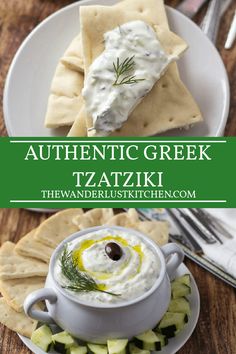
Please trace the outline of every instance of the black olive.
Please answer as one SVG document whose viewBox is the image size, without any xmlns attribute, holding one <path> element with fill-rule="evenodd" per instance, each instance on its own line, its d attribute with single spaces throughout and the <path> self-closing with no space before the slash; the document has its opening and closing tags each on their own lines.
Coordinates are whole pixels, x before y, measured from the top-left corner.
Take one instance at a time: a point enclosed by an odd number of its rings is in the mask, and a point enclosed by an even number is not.
<svg viewBox="0 0 236 354">
<path fill-rule="evenodd" d="M 109 258 L 110 258 L 115 261 L 118 261 L 122 256 L 122 250 L 120 246 L 117 243 L 113 242 L 108 242 L 105 247 L 105 251 Z"/>
</svg>

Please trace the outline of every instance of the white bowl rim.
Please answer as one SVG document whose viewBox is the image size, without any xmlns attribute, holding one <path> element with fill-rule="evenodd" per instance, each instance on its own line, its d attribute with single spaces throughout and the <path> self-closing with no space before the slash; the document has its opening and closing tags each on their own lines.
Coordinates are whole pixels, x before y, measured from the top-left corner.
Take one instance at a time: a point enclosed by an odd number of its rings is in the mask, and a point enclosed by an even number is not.
<svg viewBox="0 0 236 354">
<path fill-rule="evenodd" d="M 129 306 L 138 303 L 147 298 L 159 287 L 163 280 L 166 274 L 166 266 L 165 259 L 160 247 L 152 240 L 145 234 L 135 230 L 131 228 L 128 228 L 117 226 L 102 225 L 104 226 L 93 227 L 81 230 L 71 235 L 61 242 L 54 251 L 51 258 L 49 266 L 49 274 L 51 278 L 56 289 L 66 297 L 74 302 L 87 307 L 104 309 L 121 308 Z M 112 303 L 96 304 L 85 301 L 78 299 L 74 296 L 70 295 L 70 293 L 63 289 L 60 285 L 56 280 L 54 276 L 54 269 L 55 263 L 61 251 L 65 244 L 73 240 L 89 233 L 94 232 L 101 230 L 105 230 L 107 229 L 121 231 L 130 233 L 136 236 L 145 242 L 149 244 L 154 251 L 158 256 L 160 263 L 160 271 L 159 275 L 156 280 L 152 286 L 148 291 L 141 295 L 130 300 L 125 300 L 119 303 Z"/>
</svg>

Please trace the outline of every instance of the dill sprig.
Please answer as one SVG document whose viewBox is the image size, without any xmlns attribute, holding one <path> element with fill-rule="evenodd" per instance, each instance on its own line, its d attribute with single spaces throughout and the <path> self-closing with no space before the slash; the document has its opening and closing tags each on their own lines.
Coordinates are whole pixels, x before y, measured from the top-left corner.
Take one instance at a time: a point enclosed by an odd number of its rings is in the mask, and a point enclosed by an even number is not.
<svg viewBox="0 0 236 354">
<path fill-rule="evenodd" d="M 114 296 L 118 296 L 120 295 L 116 294 L 100 289 L 99 289 L 98 285 L 92 277 L 88 274 L 84 272 L 78 270 L 77 266 L 74 261 L 73 259 L 72 252 L 68 252 L 67 246 L 65 246 L 62 253 L 60 261 L 61 263 L 61 267 L 62 273 L 68 280 L 70 282 L 69 285 L 62 287 L 69 290 L 77 292 L 84 292 L 97 291 L 109 294 Z"/>
<path fill-rule="evenodd" d="M 116 76 L 115 83 L 114 81 L 113 86 L 115 86 L 125 84 L 134 84 L 144 80 L 146 79 L 139 79 L 135 78 L 135 75 L 128 75 L 130 72 L 134 70 L 135 64 L 134 60 L 134 56 L 130 57 L 128 57 L 121 63 L 120 64 L 120 60 L 118 57 L 116 63 L 113 62 L 113 66 Z M 126 75 L 126 76 L 122 78 L 120 77 L 124 75 Z"/>
</svg>

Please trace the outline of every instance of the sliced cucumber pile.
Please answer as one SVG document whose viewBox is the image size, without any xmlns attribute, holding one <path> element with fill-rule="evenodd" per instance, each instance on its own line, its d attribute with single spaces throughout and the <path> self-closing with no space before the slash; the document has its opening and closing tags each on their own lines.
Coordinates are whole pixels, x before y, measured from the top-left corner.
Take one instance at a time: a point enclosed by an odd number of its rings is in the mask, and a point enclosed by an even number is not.
<svg viewBox="0 0 236 354">
<path fill-rule="evenodd" d="M 185 274 L 171 282 L 171 300 L 167 311 L 157 326 L 156 325 L 155 331 L 162 334 L 167 338 L 171 338 L 176 336 L 184 327 L 187 322 L 189 317 L 191 313 L 190 305 L 188 299 L 186 298 L 191 292 L 191 279 L 189 274 Z"/>
<path fill-rule="evenodd" d="M 150 354 L 151 351 L 161 351 L 162 348 L 168 344 L 168 339 L 176 336 L 184 327 L 187 322 L 191 312 L 189 301 L 186 297 L 191 293 L 191 279 L 189 274 L 185 274 L 171 282 L 171 300 L 167 311 L 161 320 L 153 330 L 149 330 L 136 336 L 129 342 L 128 339 L 111 339 L 107 340 L 107 344 L 103 345 L 99 344 L 79 342 L 83 344 L 78 344 L 76 340 L 68 333 L 64 331 L 56 334 L 52 334 L 51 329 L 45 324 L 34 331 L 31 338 L 32 342 L 46 352 L 48 352 L 52 349 L 62 354 L 145 354 Z"/>
</svg>

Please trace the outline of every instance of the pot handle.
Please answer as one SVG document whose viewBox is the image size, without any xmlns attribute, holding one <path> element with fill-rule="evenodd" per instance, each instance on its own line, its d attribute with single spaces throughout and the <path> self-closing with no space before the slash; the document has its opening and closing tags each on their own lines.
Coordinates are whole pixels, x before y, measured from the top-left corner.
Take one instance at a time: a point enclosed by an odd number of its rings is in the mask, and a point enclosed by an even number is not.
<svg viewBox="0 0 236 354">
<path fill-rule="evenodd" d="M 48 311 L 37 310 L 32 307 L 39 302 L 44 300 L 48 300 L 50 304 L 54 304 L 57 300 L 57 296 L 54 290 L 49 288 L 42 288 L 44 289 L 37 290 L 33 292 L 27 296 L 24 302 L 24 310 L 27 315 L 32 318 L 45 323 L 51 324 L 55 323 L 51 316 L 49 315 Z"/>
<path fill-rule="evenodd" d="M 173 279 L 174 273 L 178 267 L 182 262 L 184 258 L 184 253 L 180 247 L 177 244 L 173 243 L 169 243 L 161 247 L 161 249 L 166 259 L 166 266 L 167 272 L 171 280 Z"/>
</svg>

